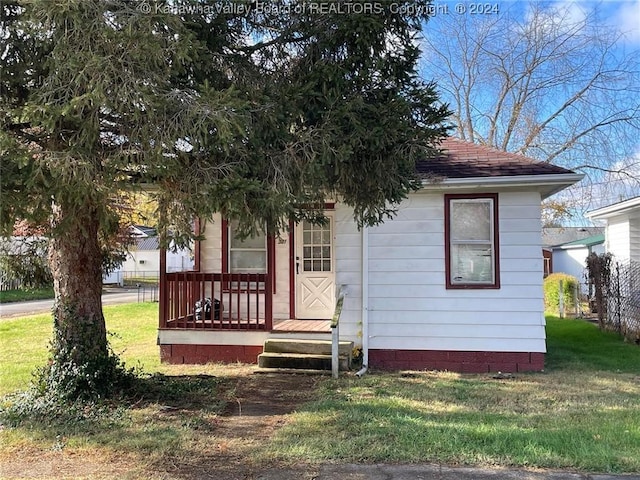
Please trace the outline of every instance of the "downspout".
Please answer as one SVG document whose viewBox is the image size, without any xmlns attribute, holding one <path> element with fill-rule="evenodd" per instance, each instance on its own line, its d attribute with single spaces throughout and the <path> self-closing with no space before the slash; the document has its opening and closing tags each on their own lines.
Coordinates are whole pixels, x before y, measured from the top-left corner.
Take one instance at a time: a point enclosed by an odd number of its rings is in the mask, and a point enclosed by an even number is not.
<svg viewBox="0 0 640 480">
<path fill-rule="evenodd" d="M 369 289 L 369 280 L 368 276 L 369 270 L 369 248 L 368 227 L 364 225 L 361 231 L 361 268 L 361 300 L 362 336 L 363 366 L 356 374 L 357 378 L 362 376 L 368 371 L 369 355 L 368 309 Z"/>
</svg>

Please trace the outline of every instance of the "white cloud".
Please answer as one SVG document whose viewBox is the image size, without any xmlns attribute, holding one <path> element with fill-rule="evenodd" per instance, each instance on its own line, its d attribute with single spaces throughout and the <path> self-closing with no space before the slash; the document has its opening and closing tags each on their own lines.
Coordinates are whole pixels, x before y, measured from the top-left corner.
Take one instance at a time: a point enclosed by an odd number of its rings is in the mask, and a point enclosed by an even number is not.
<svg viewBox="0 0 640 480">
<path fill-rule="evenodd" d="M 613 5 L 616 7 L 615 12 L 616 12 L 613 18 L 614 24 L 625 37 L 628 42 L 640 44 L 640 0 L 637 0 L 629 2 L 617 2 Z"/>
</svg>

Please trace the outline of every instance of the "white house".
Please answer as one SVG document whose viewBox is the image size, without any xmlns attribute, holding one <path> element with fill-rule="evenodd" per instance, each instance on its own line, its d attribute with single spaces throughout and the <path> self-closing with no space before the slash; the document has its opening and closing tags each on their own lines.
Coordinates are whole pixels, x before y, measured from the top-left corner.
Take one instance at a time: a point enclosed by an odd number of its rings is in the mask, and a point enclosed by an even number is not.
<svg viewBox="0 0 640 480">
<path fill-rule="evenodd" d="M 582 293 L 588 292 L 588 285 L 586 259 L 591 253 L 600 254 L 604 253 L 604 234 L 599 234 L 564 243 L 551 247 L 552 253 L 552 266 L 554 274 L 559 272 L 571 275 L 577 278 L 581 285 Z"/>
<path fill-rule="evenodd" d="M 135 225 L 128 228 L 134 242 L 129 247 L 124 261 L 118 269 L 103 277 L 103 284 L 116 284 L 123 285 L 126 279 L 133 279 L 140 280 L 147 279 L 154 282 L 159 280 L 161 251 L 157 234 L 154 228 L 139 225 Z M 193 259 L 190 250 L 179 250 L 175 252 L 169 250 L 164 253 L 166 260 L 165 267 L 168 272 L 190 270 L 193 266 Z"/>
<path fill-rule="evenodd" d="M 541 200 L 580 180 L 582 176 L 562 168 L 454 139 L 445 140 L 441 157 L 419 162 L 416 172 L 424 178 L 423 188 L 401 203 L 396 216 L 378 227 L 357 230 L 350 208 L 339 202 L 325 205 L 329 222 L 322 227 L 305 222 L 290 226 L 290 233 L 282 238 L 255 237 L 243 242 L 235 238 L 232 226 L 219 216 L 210 220 L 206 238 L 196 248 L 196 272 L 161 273 L 159 344 L 163 361 L 178 363 L 201 363 L 209 360 L 255 362 L 266 340 L 276 338 L 327 338 L 339 285 L 346 294 L 340 322 L 340 337 L 363 348 L 365 366 L 384 369 L 436 369 L 470 372 L 542 370 L 546 351 L 542 285 Z M 205 320 L 194 315 L 195 300 L 212 296 L 220 301 L 220 310 Z M 441 177 L 437 184 L 426 179 Z"/>
<path fill-rule="evenodd" d="M 640 195 L 631 199 L 600 208 L 587 213 L 586 216 L 592 220 L 606 220 L 605 239 L 605 248 L 607 252 L 612 254 L 619 260 L 630 260 L 636 262 L 640 262 Z"/>
</svg>

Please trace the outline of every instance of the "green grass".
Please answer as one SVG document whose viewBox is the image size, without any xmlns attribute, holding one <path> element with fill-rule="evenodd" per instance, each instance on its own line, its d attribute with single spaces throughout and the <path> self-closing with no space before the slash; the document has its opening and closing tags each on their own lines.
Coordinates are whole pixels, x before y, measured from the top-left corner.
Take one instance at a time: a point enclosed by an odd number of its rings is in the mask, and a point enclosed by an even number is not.
<svg viewBox="0 0 640 480">
<path fill-rule="evenodd" d="M 54 299 L 54 292 L 52 287 L 51 287 L 37 289 L 27 290 L 18 289 L 14 290 L 0 291 L 0 303 L 7 303 L 25 301 L 47 299 Z"/>
<path fill-rule="evenodd" d="M 33 371 L 46 362 L 48 345 L 52 335 L 52 319 L 50 313 L 25 317 L 0 320 L 0 392 L 0 396 L 27 387 Z M 110 342 L 114 351 L 119 354 L 128 366 L 141 366 L 145 371 L 154 372 L 160 369 L 159 351 L 156 344 L 158 309 L 158 303 L 133 303 L 122 305 L 105 307 L 104 311 Z"/>
<path fill-rule="evenodd" d="M 611 332 L 603 332 L 598 329 L 597 325 L 580 320 L 562 320 L 556 317 L 547 317 L 547 348 L 548 352 L 546 360 L 547 368 L 552 370 L 575 371 L 602 371 L 636 373 L 640 373 L 640 348 L 623 342 L 618 334 Z"/>
<path fill-rule="evenodd" d="M 318 400 L 296 415 L 275 437 L 263 455 L 291 462 L 301 461 L 396 462 L 437 462 L 472 465 L 564 468 L 588 471 L 640 472 L 640 347 L 624 343 L 617 335 L 599 332 L 595 326 L 583 321 L 548 318 L 549 352 L 546 373 L 517 375 L 507 379 L 496 379 L 491 375 L 464 375 L 443 372 L 371 373 L 360 379 L 349 377 L 324 384 L 318 394 Z"/>
<path fill-rule="evenodd" d="M 624 343 L 617 335 L 599 332 L 596 326 L 579 320 L 560 320 L 549 316 L 547 368 L 545 373 L 517 374 L 510 378 L 495 379 L 492 375 L 466 375 L 444 372 L 369 373 L 362 378 L 345 375 L 338 380 L 320 379 L 315 401 L 293 414 L 269 441 L 242 451 L 247 461 L 288 463 L 294 465 L 318 462 L 437 462 L 483 466 L 558 468 L 595 472 L 640 472 L 640 347 Z M 12 453 L 25 447 L 54 448 L 60 433 L 71 451 L 90 449 L 94 455 L 123 455 L 155 462 L 165 458 L 204 458 L 210 454 L 212 442 L 222 449 L 226 446 L 215 443 L 220 413 L 226 400 L 233 398 L 229 381 L 234 378 L 233 367 L 160 365 L 156 343 L 157 304 L 132 304 L 105 308 L 108 329 L 116 333 L 110 342 L 128 365 L 141 365 L 146 371 L 174 374 L 148 386 L 162 391 L 156 404 L 140 405 L 87 430 L 70 425 L 60 432 L 30 428 L 3 430 L 0 434 Z M 31 370 L 46 361 L 46 346 L 52 328 L 49 314 L 0 321 L 0 395 L 26 387 Z M 173 405 L 180 399 L 191 402 L 176 410 L 164 411 L 164 405 Z M 203 372 L 213 376 L 183 376 Z M 242 442 L 229 447 L 243 449 Z"/>
</svg>

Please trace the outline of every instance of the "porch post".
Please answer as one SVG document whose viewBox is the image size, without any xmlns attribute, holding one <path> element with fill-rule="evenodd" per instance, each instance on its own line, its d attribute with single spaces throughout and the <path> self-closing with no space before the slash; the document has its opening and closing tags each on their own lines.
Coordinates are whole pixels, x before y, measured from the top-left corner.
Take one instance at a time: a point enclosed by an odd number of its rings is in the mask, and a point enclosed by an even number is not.
<svg viewBox="0 0 640 480">
<path fill-rule="evenodd" d="M 267 271 L 265 283 L 265 327 L 267 331 L 271 331 L 273 328 L 273 302 L 275 271 L 275 238 L 271 233 L 267 238 Z"/>
<path fill-rule="evenodd" d="M 159 276 L 159 324 L 160 328 L 166 328 L 167 316 L 167 299 L 166 290 L 167 286 L 166 271 L 166 249 L 162 246 L 160 247 Z"/>
</svg>

